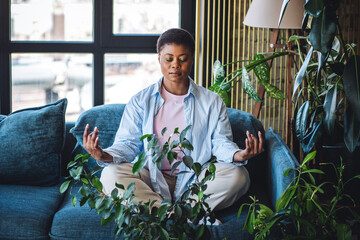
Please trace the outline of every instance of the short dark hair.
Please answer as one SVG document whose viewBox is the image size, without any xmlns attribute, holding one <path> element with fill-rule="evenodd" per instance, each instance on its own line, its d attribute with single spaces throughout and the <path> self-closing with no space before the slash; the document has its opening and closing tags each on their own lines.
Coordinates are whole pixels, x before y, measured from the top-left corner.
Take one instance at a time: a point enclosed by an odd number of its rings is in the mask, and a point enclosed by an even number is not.
<svg viewBox="0 0 360 240">
<path fill-rule="evenodd" d="M 190 52 L 194 55 L 195 48 L 195 44 L 194 39 L 190 33 L 187 30 L 179 28 L 171 28 L 173 29 L 169 29 L 161 34 L 157 41 L 157 53 L 160 53 L 165 44 L 172 44 L 183 45 L 188 48 L 189 48 Z"/>
</svg>

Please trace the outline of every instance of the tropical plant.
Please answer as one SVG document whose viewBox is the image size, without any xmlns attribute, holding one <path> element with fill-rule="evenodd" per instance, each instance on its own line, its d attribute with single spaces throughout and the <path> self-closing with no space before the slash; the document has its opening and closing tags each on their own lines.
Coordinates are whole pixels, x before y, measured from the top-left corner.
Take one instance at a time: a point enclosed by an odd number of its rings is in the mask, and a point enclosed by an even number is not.
<svg viewBox="0 0 360 240">
<path fill-rule="evenodd" d="M 244 226 L 250 234 L 254 234 L 256 240 L 265 239 L 307 239 L 326 240 L 333 239 L 352 240 L 352 235 L 351 224 L 360 223 L 360 217 L 355 210 L 355 201 L 351 196 L 344 192 L 344 189 L 347 184 L 355 179 L 360 179 L 360 175 L 355 176 L 348 180 L 344 181 L 343 176 L 344 166 L 341 158 L 341 163 L 338 168 L 333 164 L 327 163 L 333 166 L 338 179 L 336 182 L 329 182 L 325 181 L 317 184 L 313 174 L 324 174 L 322 170 L 309 168 L 307 164 L 315 158 L 316 151 L 308 154 L 300 166 L 294 169 L 287 169 L 284 173 L 284 177 L 291 171 L 296 171 L 297 175 L 293 182 L 289 185 L 276 202 L 276 206 L 274 210 L 267 206 L 259 203 L 255 197 L 251 197 L 252 203 L 246 203 L 241 206 L 239 210 L 239 216 L 244 207 L 249 207 L 248 215 Z"/>
<path fill-rule="evenodd" d="M 141 137 L 141 140 L 147 140 L 148 144 L 147 151 L 140 154 L 138 161 L 134 164 L 132 170 L 134 174 L 138 173 L 145 165 L 145 155 L 150 154 L 152 161 L 160 167 L 164 156 L 169 160 L 170 164 L 177 158 L 177 152 L 174 150 L 180 148 L 184 155 L 182 160 L 189 170 L 194 171 L 197 181 L 189 186 L 188 190 L 183 193 L 181 197 L 174 202 L 164 200 L 159 207 L 154 206 L 155 201 L 152 201 L 136 203 L 132 201 L 135 197 L 134 192 L 135 183 L 131 183 L 126 187 L 116 183 L 116 188 L 108 195 L 104 194 L 102 184 L 99 179 L 95 174 L 101 169 L 98 166 L 87 173 L 84 167 L 90 156 L 89 154 L 81 155 L 77 155 L 73 161 L 69 162 L 68 166 L 70 177 L 60 186 L 60 192 L 64 193 L 70 188 L 70 193 L 75 186 L 80 186 L 71 199 L 72 206 L 76 206 L 77 202 L 82 206 L 87 203 L 91 209 L 95 209 L 102 216 L 101 221 L 101 225 L 105 225 L 114 220 L 117 227 L 115 236 L 123 235 L 124 239 L 206 239 L 209 231 L 206 224 L 215 222 L 215 217 L 206 201 L 209 195 L 204 193 L 207 187 L 206 182 L 215 178 L 215 157 L 203 165 L 193 161 L 192 157 L 185 154 L 184 149 L 192 150 L 193 148 L 189 140 L 185 138 L 186 132 L 191 128 L 189 126 L 179 133 L 177 127 L 172 134 L 178 137 L 174 140 L 170 142 L 171 136 L 164 145 L 158 145 L 158 138 L 153 134 L 148 134 Z M 204 179 L 199 179 L 199 175 L 203 170 L 206 171 Z M 176 162 L 172 167 L 172 173 L 180 162 Z M 124 190 L 120 195 L 118 188 Z M 164 127 L 162 134 L 167 130 Z"/>
<path fill-rule="evenodd" d="M 334 136 L 343 135 L 343 140 L 348 150 L 352 152 L 355 148 L 359 141 L 360 133 L 360 56 L 356 55 L 354 48 L 355 44 L 345 44 L 337 16 L 340 0 L 307 0 L 304 6 L 305 10 L 303 25 L 304 32 L 310 31 L 308 35 L 304 37 L 292 36 L 289 40 L 294 41 L 299 45 L 299 39 L 306 39 L 308 43 L 307 50 L 305 54 L 298 48 L 299 53 L 302 65 L 296 76 L 293 92 L 293 98 L 295 97 L 296 134 L 302 146 L 303 151 L 307 153 L 321 140 L 334 138 Z M 288 3 L 291 0 L 284 0 L 280 21 Z M 301 97 L 305 102 L 299 107 L 297 106 Z M 340 127 L 342 134 L 335 132 L 338 127 Z M 301 87 L 304 78 L 306 83 Z M 305 28 L 310 25 L 310 30 Z M 299 88 L 297 96 L 295 94 Z"/>
<path fill-rule="evenodd" d="M 241 60 L 225 64 L 222 65 L 220 61 L 216 60 L 213 65 L 213 80 L 214 84 L 209 87 L 210 90 L 219 94 L 227 106 L 231 105 L 230 104 L 230 90 L 241 80 L 242 84 L 242 88 L 253 100 L 258 102 L 262 102 L 262 100 L 258 95 L 250 80 L 249 72 L 253 70 L 256 76 L 259 83 L 263 85 L 266 93 L 271 97 L 276 99 L 283 100 L 284 96 L 283 92 L 275 86 L 269 83 L 270 77 L 270 69 L 267 61 L 271 59 L 291 54 L 291 51 L 283 51 L 285 52 L 264 53 L 260 53 L 254 56 L 254 60 Z M 237 65 L 239 63 L 247 63 L 249 64 L 244 64 L 241 68 L 233 70 L 232 72 L 227 75 L 224 69 L 224 67 L 231 65 Z M 266 58 L 265 55 L 269 54 Z"/>
</svg>

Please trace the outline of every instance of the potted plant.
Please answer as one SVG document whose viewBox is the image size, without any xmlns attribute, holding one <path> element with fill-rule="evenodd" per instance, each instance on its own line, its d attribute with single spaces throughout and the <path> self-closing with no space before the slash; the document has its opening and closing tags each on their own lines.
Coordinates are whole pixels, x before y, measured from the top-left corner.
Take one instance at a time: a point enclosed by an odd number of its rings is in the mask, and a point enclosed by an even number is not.
<svg viewBox="0 0 360 240">
<path fill-rule="evenodd" d="M 262 102 L 262 100 L 258 95 L 250 80 L 249 72 L 254 71 L 255 74 L 259 83 L 263 85 L 266 93 L 271 97 L 282 101 L 285 97 L 282 91 L 275 86 L 270 84 L 270 69 L 267 61 L 271 59 L 291 54 L 291 51 L 286 51 L 282 52 L 275 52 L 266 57 L 264 56 L 270 53 L 259 53 L 251 60 L 241 60 L 232 62 L 225 64 L 221 64 L 220 60 L 216 60 L 213 65 L 213 80 L 214 84 L 209 87 L 210 90 L 216 93 L 218 93 L 223 100 L 226 106 L 230 106 L 230 92 L 233 87 L 241 80 L 242 84 L 242 88 L 246 94 L 254 100 L 258 102 Z M 246 63 L 241 68 L 235 69 L 231 72 L 227 74 L 224 69 L 226 66 L 238 64 L 239 63 Z"/>
<path fill-rule="evenodd" d="M 291 37 L 288 41 L 295 41 L 299 46 L 299 38 L 307 39 L 307 52 L 303 53 L 298 47 L 298 53 L 299 53 L 302 65 L 296 76 L 293 92 L 293 98 L 295 103 L 296 135 L 300 142 L 304 153 L 309 153 L 318 142 L 335 139 L 335 136 L 342 136 L 337 141 L 343 142 L 350 152 L 354 151 L 359 141 L 360 135 L 360 56 L 356 55 L 354 50 L 355 44 L 345 44 L 342 34 L 341 28 L 338 21 L 337 12 L 340 4 L 340 0 L 331 0 L 327 1 L 319 0 L 307 0 L 304 6 L 305 10 L 303 25 L 303 30 L 310 33 L 305 37 Z M 291 0 L 284 0 L 280 21 L 287 4 Z M 305 101 L 298 107 L 300 98 Z M 310 30 L 305 29 L 309 24 Z M 297 95 L 294 94 L 300 89 Z"/>
<path fill-rule="evenodd" d="M 274 210 L 267 206 L 259 203 L 255 197 L 251 197 L 253 202 L 249 204 L 245 203 L 239 208 L 239 216 L 244 207 L 249 207 L 248 215 L 244 227 L 254 236 L 256 240 L 265 239 L 327 239 L 337 239 L 352 240 L 352 229 L 354 225 L 360 223 L 360 217 L 356 211 L 353 198 L 344 192 L 345 186 L 353 180 L 360 178 L 360 174 L 347 181 L 343 181 L 343 175 L 344 167 L 342 162 L 338 168 L 331 164 L 338 178 L 336 182 L 325 182 L 317 183 L 313 174 L 325 174 L 320 169 L 311 169 L 307 166 L 309 162 L 313 160 L 316 154 L 315 150 L 307 155 L 301 165 L 298 168 L 285 170 L 284 175 L 287 175 L 291 171 L 296 171 L 297 176 L 281 195 L 277 202 Z"/>
<path fill-rule="evenodd" d="M 189 186 L 179 199 L 172 203 L 165 199 L 159 207 L 154 206 L 154 201 L 136 203 L 132 201 L 135 197 L 134 192 L 135 183 L 131 182 L 127 187 L 116 183 L 116 188 L 108 195 L 104 194 L 102 184 L 99 178 L 94 174 L 102 168 L 97 167 L 88 172 L 83 168 L 91 154 L 80 154 L 72 161 L 67 166 L 70 175 L 67 179 L 60 187 L 60 192 L 64 193 L 69 187 L 72 191 L 75 186 L 80 185 L 76 193 L 72 195 L 71 202 L 74 207 L 79 201 L 80 207 L 87 203 L 91 209 L 95 209 L 98 214 L 102 216 L 101 225 L 105 225 L 114 220 L 117 227 L 115 234 L 115 238 L 121 235 L 126 239 L 206 239 L 210 236 L 207 226 L 208 221 L 212 225 L 215 221 L 215 215 L 206 201 L 210 195 L 203 193 L 207 187 L 206 183 L 215 177 L 216 166 L 214 165 L 215 157 L 203 165 L 193 161 L 192 157 L 185 154 L 184 149 L 193 150 L 193 147 L 188 139 L 185 138 L 186 132 L 192 127 L 188 126 L 180 133 L 176 127 L 172 135 L 179 137 L 172 141 L 170 139 L 162 145 L 158 145 L 158 139 L 155 134 L 147 134 L 141 137 L 141 140 L 147 140 L 149 144 L 146 152 L 141 153 L 138 160 L 132 167 L 133 174 L 137 174 L 145 165 L 145 154 L 150 154 L 153 162 L 157 164 L 160 169 L 163 158 L 166 157 L 171 164 L 177 156 L 176 148 L 181 148 L 184 154 L 182 160 L 187 167 L 192 171 L 194 171 L 197 181 Z M 199 175 L 205 169 L 205 177 L 199 180 Z M 174 171 L 180 162 L 173 164 L 171 172 Z M 118 189 L 125 190 L 120 195 Z M 167 130 L 164 127 L 162 134 Z"/>
</svg>

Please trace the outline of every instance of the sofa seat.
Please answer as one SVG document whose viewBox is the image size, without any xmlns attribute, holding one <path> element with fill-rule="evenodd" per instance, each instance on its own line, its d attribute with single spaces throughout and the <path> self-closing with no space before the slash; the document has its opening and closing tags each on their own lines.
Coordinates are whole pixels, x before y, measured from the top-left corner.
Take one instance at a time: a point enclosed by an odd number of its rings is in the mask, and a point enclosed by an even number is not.
<svg viewBox="0 0 360 240">
<path fill-rule="evenodd" d="M 114 240 L 114 236 L 116 228 L 116 224 L 113 221 L 108 224 L 104 226 L 100 226 L 101 222 L 101 215 L 97 214 L 96 210 L 91 210 L 86 202 L 85 206 L 80 206 L 78 201 L 75 207 L 71 204 L 71 197 L 73 197 L 68 190 L 65 195 L 63 203 L 60 208 L 55 215 L 53 221 L 51 228 L 50 234 L 50 238 L 56 240 L 79 240 L 77 239 L 97 240 L 101 239 L 102 240 Z M 74 187 L 71 192 L 73 194 L 77 194 L 79 187 Z"/>
<path fill-rule="evenodd" d="M 59 191 L 60 185 L 57 185 L 49 187 L 14 185 L 0 185 L 0 211 L 1 215 L 0 220 L 0 239 L 18 239 L 35 240 L 49 239 L 49 233 L 53 217 L 55 213 L 58 209 L 63 199 L 63 195 Z"/>
</svg>

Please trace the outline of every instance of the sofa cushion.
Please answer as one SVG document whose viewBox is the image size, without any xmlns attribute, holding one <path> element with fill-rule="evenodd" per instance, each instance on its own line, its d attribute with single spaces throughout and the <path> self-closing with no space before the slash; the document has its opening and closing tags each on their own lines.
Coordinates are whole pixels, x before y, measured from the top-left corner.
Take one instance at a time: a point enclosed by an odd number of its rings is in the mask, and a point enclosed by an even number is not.
<svg viewBox="0 0 360 240">
<path fill-rule="evenodd" d="M 50 235 L 51 239 L 58 240 L 72 240 L 70 239 L 79 240 L 98 240 L 96 239 L 107 240 L 105 239 L 113 240 L 115 235 L 116 225 L 114 221 L 112 221 L 108 224 L 104 226 L 101 226 L 101 215 L 98 215 L 94 208 L 91 212 L 87 202 L 84 206 L 80 206 L 78 201 L 75 207 L 71 204 L 71 196 L 70 191 L 67 191 L 62 205 L 55 215 L 52 223 Z M 74 194 L 78 193 L 79 187 L 74 187 L 71 192 Z M 74 227 L 74 223 L 76 223 L 76 227 Z"/>
<path fill-rule="evenodd" d="M 296 175 L 296 171 L 290 171 L 288 175 L 284 177 L 284 171 L 290 168 L 295 168 L 299 166 L 299 164 L 297 160 L 291 151 L 281 137 L 270 127 L 268 131 L 265 134 L 266 146 L 266 150 L 267 158 L 272 160 L 268 162 L 272 165 L 266 167 L 267 171 L 268 169 L 267 178 L 268 178 L 266 182 L 268 186 L 270 196 L 273 206 L 275 206 L 277 200 L 281 195 L 286 188 L 291 184 Z"/>
<path fill-rule="evenodd" d="M 101 148 L 106 148 L 112 145 L 121 120 L 122 115 L 126 104 L 108 104 L 94 107 L 82 113 L 76 122 L 74 127 L 69 131 L 73 134 L 77 141 L 74 151 L 74 155 L 87 153 L 85 149 L 83 149 L 83 135 L 86 124 L 90 124 L 90 131 L 92 131 L 96 126 L 99 130 L 99 136 L 98 134 L 100 140 L 99 144 Z M 89 171 L 97 165 L 96 160 L 92 158 L 90 158 L 88 163 L 85 166 L 85 170 Z M 98 175 L 101 173 L 99 171 Z"/>
<path fill-rule="evenodd" d="M 0 184 L 7 184 L 30 185 L 39 186 L 50 186 L 58 183 L 60 174 L 60 170 L 61 152 L 64 144 L 65 134 L 65 112 L 67 104 L 67 100 L 63 99 L 54 103 L 39 107 L 20 110 L 12 113 L 2 119 L 0 123 Z"/>
<path fill-rule="evenodd" d="M 25 239 L 29 240 L 34 239 L 49 239 L 49 233 L 53 217 L 59 206 L 63 198 L 59 191 L 59 185 L 49 187 L 14 185 L 0 185 L 0 239 Z"/>
<path fill-rule="evenodd" d="M 241 149 L 245 149 L 246 130 L 257 137 L 260 130 L 264 137 L 265 133 L 262 123 L 253 115 L 249 113 L 240 110 L 229 108 L 227 110 L 229 118 L 231 125 L 233 136 L 233 140 Z M 266 171 L 266 158 L 264 150 L 262 153 L 249 160 L 246 166 L 252 183 L 263 182 L 265 177 Z"/>
</svg>

